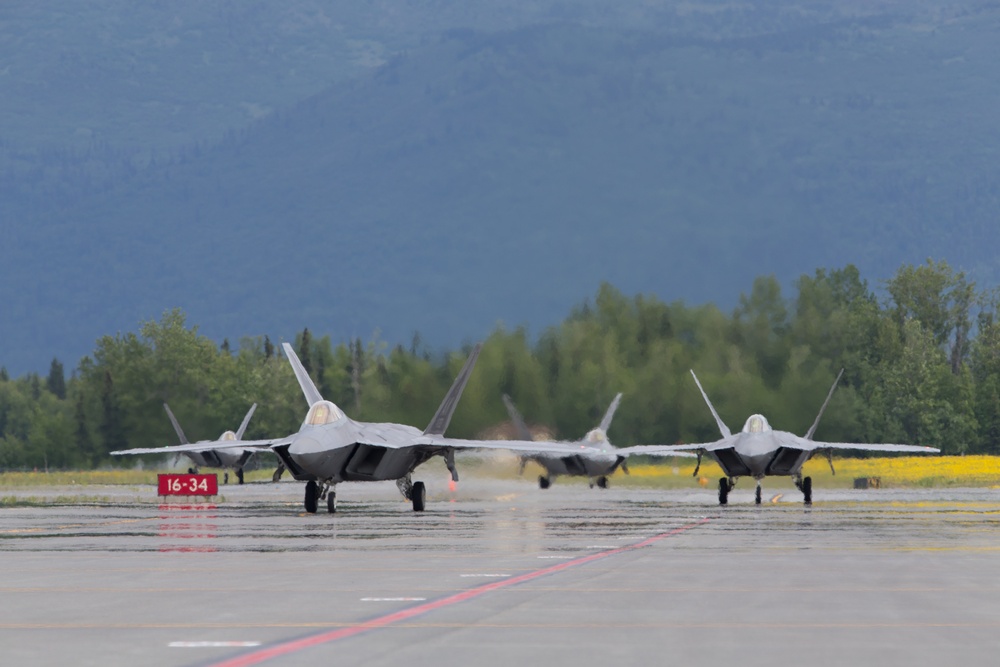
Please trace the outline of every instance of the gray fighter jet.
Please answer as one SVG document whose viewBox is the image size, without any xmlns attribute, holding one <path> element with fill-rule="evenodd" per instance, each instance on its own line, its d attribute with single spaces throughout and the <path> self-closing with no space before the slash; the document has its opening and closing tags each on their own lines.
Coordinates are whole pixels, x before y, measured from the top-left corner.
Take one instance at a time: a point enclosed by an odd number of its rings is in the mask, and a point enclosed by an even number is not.
<svg viewBox="0 0 1000 667">
<path fill-rule="evenodd" d="M 692 375 L 723 436 L 720 440 L 709 443 L 674 445 L 670 449 L 697 451 L 700 465 L 701 457 L 705 451 L 716 460 L 727 476 L 720 479 L 718 494 L 720 505 L 727 505 L 729 493 L 740 476 L 751 476 L 757 481 L 755 502 L 760 505 L 762 498 L 761 480 L 767 476 L 791 476 L 796 486 L 803 494 L 805 504 L 812 504 L 812 485 L 810 477 L 802 477 L 801 466 L 816 453 L 824 453 L 833 472 L 832 449 L 876 451 L 933 453 L 941 450 L 932 447 L 896 444 L 840 443 L 814 441 L 812 437 L 844 371 L 838 375 L 812 425 L 803 438 L 788 432 L 773 430 L 763 415 L 755 414 L 748 418 L 741 432 L 733 435 L 718 414 L 692 369 Z"/>
<path fill-rule="evenodd" d="M 606 435 L 623 394 L 618 393 L 608 408 L 599 426 L 588 432 L 581 441 L 566 444 L 576 445 L 579 449 L 571 454 L 543 451 L 533 454 L 525 454 L 520 457 L 520 474 L 524 471 L 527 461 L 534 461 L 545 469 L 545 474 L 539 477 L 539 487 L 547 490 L 556 476 L 588 476 L 591 480 L 590 487 L 608 488 L 608 477 L 619 469 L 628 474 L 627 459 L 630 454 L 642 454 L 664 456 L 695 457 L 689 452 L 666 450 L 663 446 L 652 445 L 617 448 L 611 445 Z M 509 397 L 504 394 L 503 401 L 520 438 L 527 441 L 533 438 L 522 417 Z"/>
<path fill-rule="evenodd" d="M 544 446 L 529 441 L 490 441 L 450 439 L 443 436 L 478 357 L 482 345 L 475 347 L 425 431 L 403 424 L 358 422 L 349 418 L 333 403 L 323 398 L 289 344 L 284 342 L 283 347 L 310 408 L 298 432 L 283 438 L 233 443 L 224 441 L 155 448 L 144 448 L 110 452 L 114 455 L 135 454 L 164 454 L 178 452 L 202 451 L 208 444 L 212 450 L 247 447 L 272 450 L 295 479 L 306 482 L 304 505 L 307 512 L 315 513 L 321 500 L 325 499 L 329 513 L 336 512 L 335 484 L 346 481 L 376 481 L 395 480 L 400 491 L 412 504 L 414 511 L 423 511 L 425 506 L 425 485 L 421 482 L 413 482 L 411 476 L 416 467 L 436 456 L 442 456 L 455 482 L 459 479 L 453 456 L 457 450 L 498 449 L 537 454 Z M 546 451 L 575 451 L 571 446 L 552 443 L 544 447 Z"/>
<path fill-rule="evenodd" d="M 228 484 L 229 470 L 234 470 L 239 484 L 244 484 L 244 473 L 243 468 L 257 450 L 251 448 L 209 447 L 204 449 L 187 451 L 182 452 L 194 463 L 194 468 L 189 468 L 189 473 L 197 473 L 199 467 L 224 468 L 224 484 Z M 242 441 L 242 437 L 258 404 L 254 403 L 247 413 L 237 431 L 225 431 L 216 442 L 237 443 Z M 168 405 L 164 402 L 164 407 L 176 433 L 182 445 L 190 444 L 180 425 Z M 203 445 L 212 441 L 202 441 L 194 445 Z"/>
</svg>

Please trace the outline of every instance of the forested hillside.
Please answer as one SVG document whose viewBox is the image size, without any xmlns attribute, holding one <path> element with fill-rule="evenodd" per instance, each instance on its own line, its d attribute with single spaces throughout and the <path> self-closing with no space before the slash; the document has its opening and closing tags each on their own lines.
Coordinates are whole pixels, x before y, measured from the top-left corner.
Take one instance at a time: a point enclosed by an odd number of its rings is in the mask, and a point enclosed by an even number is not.
<svg viewBox="0 0 1000 667">
<path fill-rule="evenodd" d="M 0 305 L 0 362 L 17 373 L 44 368 L 52 354 L 75 359 L 98 337 L 179 306 L 215 341 L 266 332 L 287 337 L 305 320 L 339 340 L 381 333 L 383 341 L 407 341 L 415 331 L 443 347 L 484 335 L 500 321 L 539 332 L 606 280 L 627 292 L 729 307 L 755 276 L 773 273 L 785 289 L 812 267 L 854 264 L 879 288 L 895 266 L 943 257 L 983 288 L 998 284 L 995 249 L 1000 241 L 1000 139 L 993 128 L 1000 103 L 1000 6 L 977 2 L 775 2 L 717 6 L 697 3 L 374 3 L 311 2 L 135 5 L 109 0 L 58 13 L 33 3 L 13 3 L 0 14 L 0 133 Z"/>
<path fill-rule="evenodd" d="M 730 314 L 715 307 L 664 302 L 651 295 L 629 296 L 606 284 L 533 343 L 523 330 L 496 329 L 488 338 L 448 435 L 472 436 L 507 419 L 500 397 L 508 392 L 530 421 L 553 428 L 560 438 L 578 438 L 597 423 L 615 392 L 626 394 L 609 435 L 619 445 L 715 440 L 719 433 L 688 372 L 694 367 L 723 418 L 735 430 L 751 412 L 765 413 L 776 428 L 805 433 L 840 367 L 847 370 L 816 436 L 831 441 L 901 442 L 937 446 L 947 453 L 1000 453 L 1000 303 L 997 292 L 977 291 L 964 275 L 943 263 L 898 268 L 886 288 L 891 297 L 880 303 L 854 266 L 799 277 L 794 297 L 785 297 L 774 276 L 758 277 Z M 70 371 L 55 359 L 47 376 L 0 374 L 0 469 L 81 467 L 135 464 L 106 456 L 112 449 L 173 444 L 174 437 L 161 404 L 169 403 L 192 439 L 211 439 L 238 424 L 251 402 L 260 404 L 247 433 L 249 438 L 276 437 L 296 431 L 307 407 L 280 347 L 268 337 L 251 337 L 218 346 L 188 323 L 181 311 L 172 311 L 132 332 L 101 337 L 94 351 Z M 304 328 L 294 346 L 322 392 L 354 418 L 426 425 L 468 353 L 468 349 L 432 354 L 418 338 L 396 347 L 377 339 L 336 342 L 324 333 Z"/>
</svg>

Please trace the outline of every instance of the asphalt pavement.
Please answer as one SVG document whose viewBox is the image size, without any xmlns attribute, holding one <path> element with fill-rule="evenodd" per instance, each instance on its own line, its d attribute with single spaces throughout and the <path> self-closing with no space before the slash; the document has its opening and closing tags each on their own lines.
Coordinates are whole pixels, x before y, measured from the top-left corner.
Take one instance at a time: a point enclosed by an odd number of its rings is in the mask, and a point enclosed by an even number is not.
<svg viewBox="0 0 1000 667">
<path fill-rule="evenodd" d="M 123 487 L 29 490 L 20 495 L 49 499 L 38 505 L 0 507 L 0 665 L 350 665 L 415 667 L 465 664 L 502 667 L 519 664 L 834 665 L 995 665 L 1000 645 L 1000 491 L 987 489 L 815 491 L 816 504 L 805 508 L 792 493 L 758 507 L 752 504 L 752 485 L 733 493 L 730 506 L 720 509 L 711 490 L 597 489 L 558 483 L 544 492 L 527 480 L 472 479 L 450 492 L 444 477 L 428 480 L 427 511 L 415 514 L 390 483 L 341 485 L 338 513 L 307 515 L 301 509 L 302 484 L 286 481 L 225 487 L 216 503 L 159 503 L 153 488 Z"/>
</svg>

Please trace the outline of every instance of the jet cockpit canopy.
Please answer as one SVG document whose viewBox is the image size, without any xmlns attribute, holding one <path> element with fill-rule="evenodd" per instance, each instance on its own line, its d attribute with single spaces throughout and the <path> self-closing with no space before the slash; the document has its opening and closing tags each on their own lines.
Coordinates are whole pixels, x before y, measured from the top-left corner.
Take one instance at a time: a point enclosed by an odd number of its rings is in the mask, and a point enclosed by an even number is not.
<svg viewBox="0 0 1000 667">
<path fill-rule="evenodd" d="M 305 424 L 318 426 L 332 423 L 342 419 L 345 415 L 333 402 L 323 400 L 313 404 L 308 413 L 305 420 Z"/>
<path fill-rule="evenodd" d="M 588 432 L 584 438 L 584 442 L 585 442 L 591 445 L 602 445 L 607 443 L 607 437 L 605 432 L 599 427 Z"/>
<path fill-rule="evenodd" d="M 223 433 L 219 439 L 222 441 L 234 441 L 237 439 L 235 433 L 227 430 Z"/>
<path fill-rule="evenodd" d="M 770 431 L 772 430 L 769 424 L 764 416 L 757 414 L 750 416 L 743 427 L 743 433 L 760 433 Z"/>
</svg>

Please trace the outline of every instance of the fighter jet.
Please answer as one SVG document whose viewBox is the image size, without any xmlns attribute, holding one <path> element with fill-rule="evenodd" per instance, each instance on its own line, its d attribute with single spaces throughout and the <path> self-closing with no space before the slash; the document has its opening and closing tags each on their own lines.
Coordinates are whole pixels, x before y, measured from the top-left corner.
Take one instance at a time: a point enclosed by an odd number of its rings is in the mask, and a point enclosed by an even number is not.
<svg viewBox="0 0 1000 667">
<path fill-rule="evenodd" d="M 350 419 L 332 402 L 324 399 L 289 344 L 284 342 L 283 348 L 310 408 L 298 432 L 282 438 L 234 443 L 224 441 L 155 448 L 142 448 L 110 452 L 115 455 L 202 451 L 208 445 L 215 450 L 235 448 L 271 449 L 296 480 L 305 482 L 304 508 L 308 513 L 315 513 L 321 500 L 325 499 L 329 513 L 336 512 L 336 484 L 346 481 L 376 481 L 395 480 L 402 495 L 411 502 L 414 511 L 423 511 L 425 507 L 425 485 L 421 482 L 412 482 L 412 474 L 416 467 L 436 456 L 442 456 L 454 482 L 459 480 L 453 454 L 458 450 L 499 449 L 530 453 L 541 452 L 543 445 L 525 441 L 490 441 L 450 439 L 443 436 L 479 355 L 481 344 L 475 347 L 431 421 L 423 432 L 412 426 L 390 423 L 366 423 Z M 545 446 L 546 451 L 575 452 L 571 446 L 552 443 Z"/>
<path fill-rule="evenodd" d="M 225 468 L 224 477 L 224 484 L 228 483 L 230 469 L 234 470 L 239 484 L 244 484 L 244 473 L 243 468 L 256 451 L 252 448 L 230 448 L 209 447 L 202 449 L 183 452 L 195 465 L 187 471 L 191 473 L 197 473 L 199 467 Z M 249 410 L 237 431 L 225 431 L 216 442 L 236 443 L 242 441 L 242 437 L 258 404 L 254 403 Z M 164 402 L 164 407 L 176 433 L 182 445 L 190 444 L 180 425 L 168 405 Z M 202 446 L 212 441 L 201 441 L 193 444 Z"/>
<path fill-rule="evenodd" d="M 630 454 L 644 454 L 662 456 L 695 457 L 692 453 L 667 450 L 657 445 L 636 446 L 624 448 L 616 448 L 608 441 L 607 432 L 623 395 L 618 393 L 608 408 L 599 426 L 588 432 L 583 439 L 571 444 L 580 448 L 572 454 L 544 451 L 534 454 L 523 454 L 520 460 L 520 470 L 522 474 L 527 461 L 533 461 L 545 468 L 545 474 L 539 477 L 539 488 L 545 489 L 549 488 L 555 476 L 588 476 L 591 480 L 590 487 L 608 488 L 608 477 L 619 469 L 628 474 L 627 459 Z M 503 401 L 520 438 L 526 441 L 534 439 L 522 417 L 508 395 L 503 395 Z"/>
<path fill-rule="evenodd" d="M 729 493 L 734 487 L 739 477 L 750 476 L 756 480 L 755 503 L 761 505 L 762 495 L 761 480 L 767 476 L 791 476 L 796 486 L 803 494 L 805 505 L 812 502 L 812 477 L 802 477 L 801 466 L 813 455 L 821 452 L 825 454 L 833 473 L 832 449 L 846 449 L 876 451 L 933 453 L 941 450 L 932 447 L 896 444 L 840 443 L 822 442 L 811 439 L 843 373 L 843 369 L 833 384 L 815 420 L 803 438 L 787 431 L 774 431 L 763 415 L 755 414 L 748 418 L 741 432 L 733 435 L 718 414 L 692 369 L 691 373 L 723 436 L 720 440 L 714 442 L 670 446 L 675 450 L 696 450 L 700 460 L 693 474 L 697 475 L 702 455 L 707 452 L 718 462 L 726 476 L 719 480 L 718 496 L 720 505 L 727 505 Z"/>
</svg>

